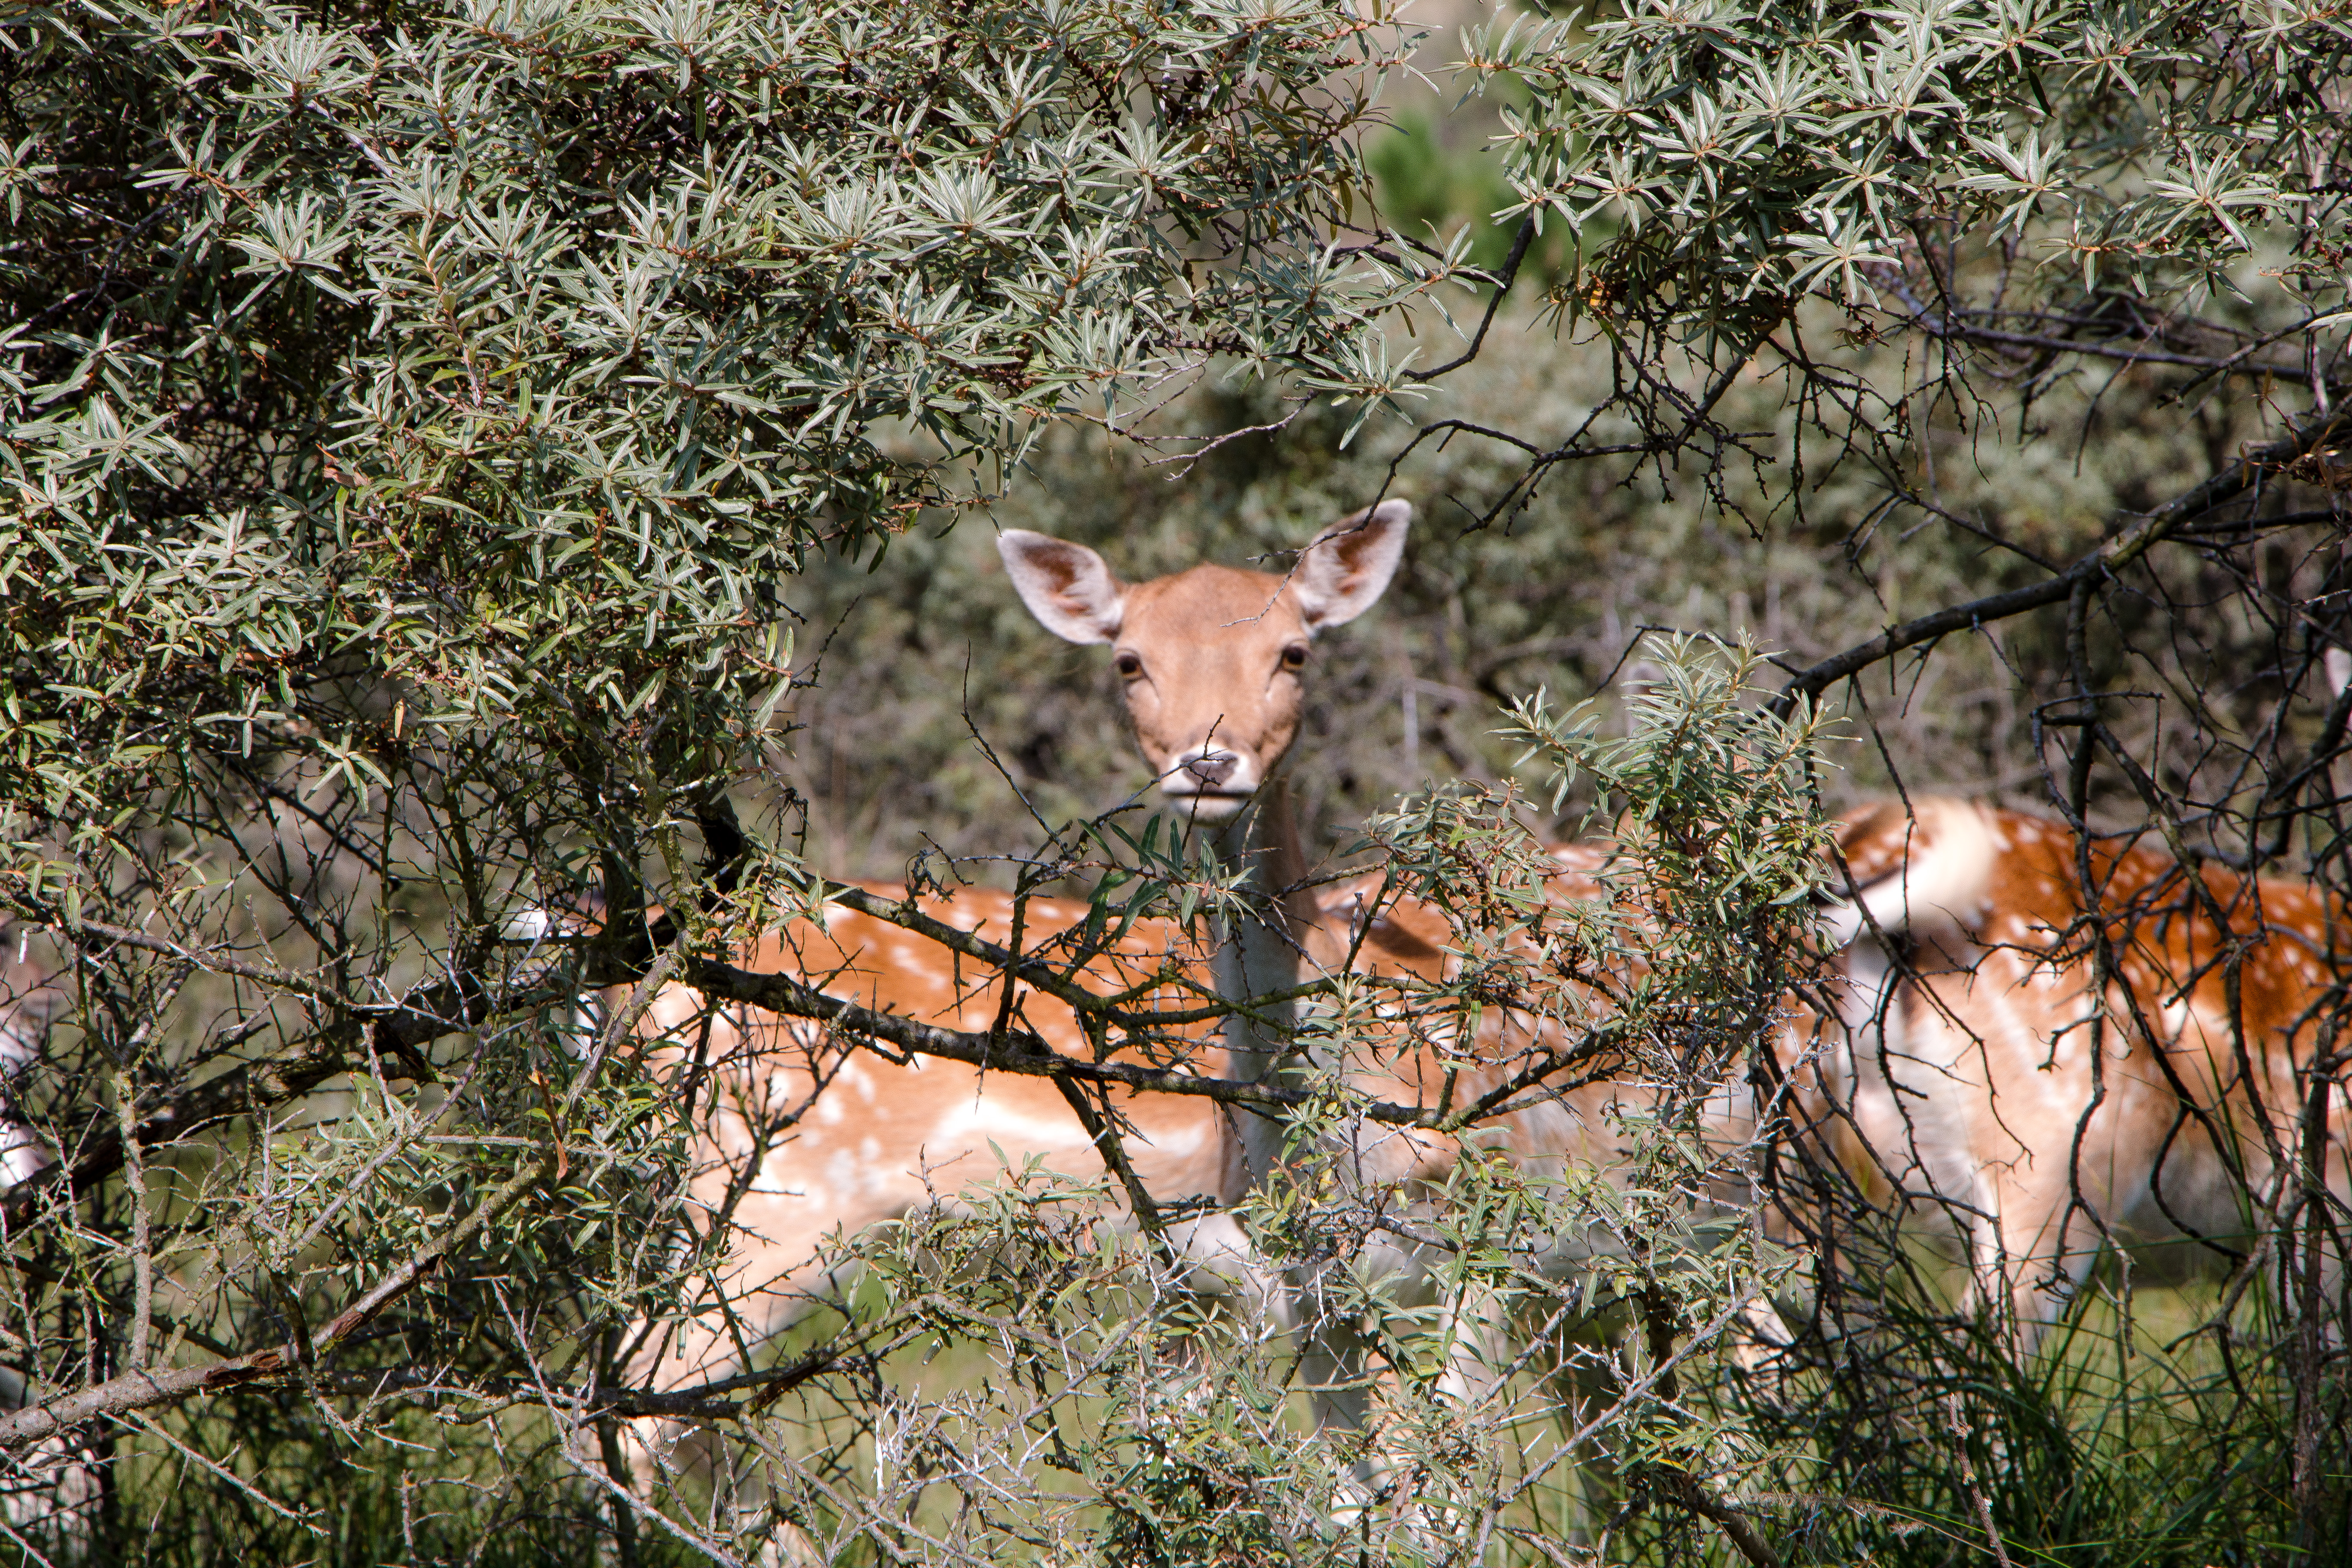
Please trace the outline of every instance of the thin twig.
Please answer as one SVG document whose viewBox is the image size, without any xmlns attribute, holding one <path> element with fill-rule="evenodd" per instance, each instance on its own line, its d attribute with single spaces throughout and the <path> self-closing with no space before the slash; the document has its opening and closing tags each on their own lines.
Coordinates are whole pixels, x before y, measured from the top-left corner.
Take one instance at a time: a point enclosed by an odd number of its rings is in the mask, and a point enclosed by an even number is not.
<svg viewBox="0 0 2352 1568">
<path fill-rule="evenodd" d="M 91 1419 L 174 1404 L 192 1395 L 240 1386 L 285 1381 L 299 1364 L 299 1348 L 290 1342 L 196 1367 L 160 1371 L 136 1369 L 72 1394 L 34 1405 L 0 1419 L 0 1450 L 16 1450 Z M 543 1157 L 526 1162 L 514 1176 L 487 1197 L 463 1220 L 419 1249 L 312 1339 L 312 1355 L 321 1357 L 417 1284 L 452 1251 L 470 1242 L 544 1176 L 549 1162 Z"/>
</svg>

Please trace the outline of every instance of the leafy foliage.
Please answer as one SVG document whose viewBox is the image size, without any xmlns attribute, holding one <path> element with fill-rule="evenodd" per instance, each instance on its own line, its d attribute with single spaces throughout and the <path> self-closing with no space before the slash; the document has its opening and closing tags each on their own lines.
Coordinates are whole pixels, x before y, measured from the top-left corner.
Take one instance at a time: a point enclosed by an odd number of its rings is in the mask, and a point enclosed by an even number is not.
<svg viewBox="0 0 2352 1568">
<path fill-rule="evenodd" d="M 46 1037 L 5 1097 L 58 1162 L 5 1194 L 12 1532 L 28 1552 L 123 1557 L 142 1518 L 165 1555 L 439 1559 L 610 1553 L 629 1563 L 824 1551 L 900 1562 L 1761 1558 L 1760 1521 L 1799 1558 L 2077 1555 L 2136 1534 L 2151 1560 L 2284 1561 L 2340 1542 L 2343 1314 L 2323 1268 L 2233 1285 L 2164 1361 L 2165 1419 L 2083 1347 L 2143 1356 L 2129 1288 L 2081 1309 L 2068 1349 L 2021 1367 L 1866 1187 L 1793 1157 L 1759 1054 L 1806 982 L 1822 796 L 1891 784 L 1997 791 L 2233 863 L 2343 877 L 2342 523 L 2346 327 L 2341 28 L 2325 7 L 1937 0 L 1866 8 L 1654 0 L 1475 26 L 1451 85 L 1497 132 L 1483 156 L 1379 132 L 1378 88 L 1415 41 L 1387 10 L 1318 0 L 461 1 L 446 6 L 57 4 L 0 14 L 0 905 L 15 923 L 0 1026 Z M 1330 850 L 1448 917 L 1448 970 L 1327 980 L 1297 1023 L 1287 1169 L 1235 1211 L 1305 1322 L 1208 1303 L 1090 1187 L 1037 1170 L 840 1247 L 865 1284 L 713 1390 L 631 1386 L 632 1346 L 724 1298 L 730 1236 L 684 1187 L 709 1097 L 651 1068 L 634 1032 L 684 965 L 708 991 L 672 1038 L 692 1040 L 722 1001 L 822 1006 L 708 963 L 860 870 L 1051 880 L 1199 924 L 1238 905 L 1217 868 L 1090 815 L 1127 792 L 1071 655 L 1040 653 L 963 513 L 1118 543 L 1131 572 L 1277 552 L 1390 489 L 1424 508 L 1391 635 L 1333 648 L 1299 783 Z M 1443 1173 L 1381 1168 L 1402 1134 L 1381 1092 L 1432 1060 L 1448 1082 L 1591 1098 L 1581 1136 L 1514 1149 L 1507 1100 L 1424 1116 Z M 1549 901 L 1533 821 L 1617 829 L 1595 899 Z M 634 1475 L 630 1420 L 714 1421 L 699 1470 Z M 1771 1369 L 1728 1357 L 1740 1310 L 1776 1289 L 1803 1321 Z M 1362 1419 L 1307 1435 L 1294 1399 L 1309 1385 Z M 1772 691 L 1740 628 L 1782 647 Z M 1727 665 L 1657 634 L 1722 636 Z M 2304 1196 L 2245 1193 L 2276 1223 Z M 1599 701 L 1559 719 L 1543 687 Z"/>
<path fill-rule="evenodd" d="M 2311 172 L 2330 167 L 2344 132 L 2339 112 L 2311 89 L 2332 73 L 2344 43 L 2323 13 L 2190 5 L 2144 12 L 2092 4 L 1950 0 L 1843 10 L 1646 1 L 1580 27 L 1572 19 L 1497 21 L 1466 45 L 1470 71 L 1508 78 L 1533 96 L 1526 111 L 1506 110 L 1505 166 L 1525 210 L 1577 224 L 1604 214 L 1623 226 L 1595 268 L 1610 292 L 1674 289 L 1674 314 L 1719 331 L 1812 290 L 1851 305 L 1877 300 L 1870 268 L 1893 266 L 1934 232 L 2012 246 L 2028 268 L 2011 308 L 2029 315 L 2053 290 L 2124 289 L 2157 314 L 2238 291 L 2230 272 L 2257 251 L 2260 233 L 2284 221 L 2315 265 L 2342 231 L 2336 192 L 2312 188 Z M 2316 265 L 2287 274 L 2319 316 L 2343 282 Z"/>
<path fill-rule="evenodd" d="M 444 8 L 18 6 L 5 16 L 6 339 L 0 361 L 0 810 L 10 911 L 66 938 L 74 997 L 33 1102 L 64 1163 L 10 1201 L 38 1260 L 14 1326 L 36 1391 L 97 1384 L 184 1345 L 335 1344 L 455 1237 L 483 1269 L 427 1296 L 415 1317 L 345 1350 L 336 1375 L 509 1398 L 548 1344 L 584 1357 L 695 1277 L 701 1252 L 672 1249 L 687 1111 L 576 1030 L 583 995 L 648 963 L 646 935 L 587 949 L 546 924 L 592 883 L 610 908 L 739 931 L 802 896 L 790 843 L 747 844 L 725 801 L 796 677 L 783 585 L 817 548 L 879 549 L 919 507 L 955 502 L 1063 415 L 1113 422 L 1218 355 L 1359 391 L 1380 316 L 1433 285 L 1429 271 L 1326 254 L 1319 237 L 1357 168 L 1350 141 L 1395 36 L 1334 5 L 573 5 L 497 3 Z"/>
</svg>

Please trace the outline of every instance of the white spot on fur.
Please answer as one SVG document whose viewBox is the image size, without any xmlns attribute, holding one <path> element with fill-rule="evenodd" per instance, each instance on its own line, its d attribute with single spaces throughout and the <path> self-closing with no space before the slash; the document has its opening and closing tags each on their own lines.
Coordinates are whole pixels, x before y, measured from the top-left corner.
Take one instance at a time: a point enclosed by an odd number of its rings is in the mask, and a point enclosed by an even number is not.
<svg viewBox="0 0 2352 1568">
<path fill-rule="evenodd" d="M 983 1100 L 962 1100 L 938 1121 L 928 1142 L 935 1148 L 960 1152 L 984 1151 L 990 1141 L 1005 1150 L 1009 1158 L 1018 1158 L 1017 1151 L 1048 1152 L 1083 1142 L 1083 1134 L 1073 1119 L 1025 1117 L 1009 1112 L 1004 1107 Z"/>
</svg>

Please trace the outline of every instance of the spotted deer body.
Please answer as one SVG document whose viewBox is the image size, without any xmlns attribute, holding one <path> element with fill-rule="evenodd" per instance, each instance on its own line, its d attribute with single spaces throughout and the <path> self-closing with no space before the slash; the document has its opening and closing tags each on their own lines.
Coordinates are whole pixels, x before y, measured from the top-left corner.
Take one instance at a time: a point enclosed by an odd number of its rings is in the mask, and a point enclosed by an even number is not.
<svg viewBox="0 0 2352 1568">
<path fill-rule="evenodd" d="M 2249 1203 L 2272 1209 L 2284 1190 L 2306 1180 L 2340 1207 L 2352 1194 L 2347 1163 L 2352 1116 L 2337 1038 L 2348 934 L 2345 909 L 2305 881 L 2184 865 L 2147 847 L 2093 840 L 2085 876 L 2072 831 L 2036 816 L 1954 800 L 1921 799 L 1858 815 L 1846 837 L 1858 891 L 1835 933 L 1849 940 L 1848 1035 L 1822 1062 L 1822 1085 L 1851 1164 L 1882 1173 L 1906 1201 L 1944 1210 L 1967 1241 L 1979 1291 L 2013 1308 L 2024 1341 L 2036 1339 L 2110 1241 L 2202 1240 L 2224 1255 L 2251 1247 Z"/>
<path fill-rule="evenodd" d="M 2072 832 L 2027 814 L 1933 797 L 1861 807 L 1833 826 L 1839 858 L 1855 891 L 1825 911 L 1829 960 L 1815 1000 L 1790 994 L 1770 1046 L 1780 1100 L 1760 1105 L 1745 1083 L 1728 1082 L 1704 1108 L 1705 1136 L 1721 1151 L 1743 1149 L 1765 1115 L 1780 1115 L 1864 1188 L 1921 1218 L 1956 1229 L 1968 1247 L 1975 1295 L 2013 1322 L 2021 1349 L 2032 1349 L 2105 1247 L 2189 1238 L 2225 1260 L 2251 1250 L 2249 1201 L 2273 1212 L 2298 1181 L 2340 1213 L 2352 1200 L 2352 1038 L 2337 1043 L 2352 928 L 2344 908 L 2305 880 L 2187 868 L 2154 848 L 2094 843 L 2087 896 Z M 1308 947 L 1332 963 L 1354 934 L 1358 967 L 1440 982 L 1459 967 L 1443 912 L 1412 898 L 1375 905 L 1378 878 L 1328 890 Z M 1643 1102 L 1643 1084 L 1595 1081 L 1497 1121 L 1480 1140 L 1539 1175 L 1572 1161 L 1605 1171 L 1618 1161 L 1610 1108 Z M 1424 1131 L 1366 1127 L 1354 1154 L 1361 1179 L 1400 1189 L 1443 1183 L 1461 1153 L 1454 1141 Z M 1450 1062 L 1426 1048 L 1382 1052 L 1357 1087 L 1388 1100 L 1434 1107 Z M 1605 845 L 1559 846 L 1546 893 L 1556 904 L 1600 896 Z M 1490 1008 L 1472 1058 L 1504 1063 L 1523 1050 L 1530 1023 Z M 1749 1351 L 1786 1334 L 1767 1311 L 1756 1311 Z M 1456 1336 L 1469 1356 L 1500 1352 L 1470 1323 Z M 2104 985 L 2094 948 L 2103 937 L 2113 966 Z M 1476 1075 L 1454 1084 L 1457 1098 L 1478 1092 Z"/>
<path fill-rule="evenodd" d="M 702 1106 L 689 1198 L 706 1217 L 727 1219 L 738 1238 L 726 1283 L 732 1310 L 763 1331 L 791 1320 L 824 1287 L 829 1242 L 1037 1163 L 1065 1175 L 1104 1175 L 1104 1158 L 1054 1082 L 918 1055 L 898 1061 L 834 1037 L 824 1025 L 733 1006 L 710 1014 L 700 997 L 674 985 L 655 1000 L 644 1026 L 664 1037 L 661 1068 L 675 1082 L 695 1084 Z M 1093 1045 L 1067 1004 L 1017 983 L 1008 1002 L 1003 974 L 888 921 L 834 905 L 821 921 L 795 920 L 738 956 L 743 965 L 803 976 L 840 1000 L 955 1032 L 982 1033 L 1008 1021 L 1066 1057 L 1091 1058 Z M 1163 1202 L 1198 1196 L 1228 1203 L 1241 1188 L 1234 1142 L 1208 1099 L 1114 1093 L 1110 1103 L 1127 1129 L 1121 1142 L 1143 1186 Z M 1202 973 L 1195 935 L 1170 921 L 1140 921 L 1074 978 L 1097 994 L 1130 991 L 1171 963 Z M 919 912 L 995 944 L 1013 938 L 1014 899 L 990 889 L 917 898 Z M 659 1347 L 660 1382 L 696 1381 L 734 1359 L 735 1344 L 715 1322 Z M 1075 900 L 1032 897 L 1020 909 L 1022 951 L 1049 958 L 1090 911 Z M 1211 1265 L 1239 1255 L 1227 1221 L 1194 1221 L 1185 1234 Z M 1136 1009 L 1198 1003 L 1197 994 L 1174 989 L 1133 999 Z M 1192 1070 L 1220 1071 L 1223 1050 L 1207 1045 Z M 864 883 L 869 896 L 897 904 L 903 888 Z"/>
</svg>

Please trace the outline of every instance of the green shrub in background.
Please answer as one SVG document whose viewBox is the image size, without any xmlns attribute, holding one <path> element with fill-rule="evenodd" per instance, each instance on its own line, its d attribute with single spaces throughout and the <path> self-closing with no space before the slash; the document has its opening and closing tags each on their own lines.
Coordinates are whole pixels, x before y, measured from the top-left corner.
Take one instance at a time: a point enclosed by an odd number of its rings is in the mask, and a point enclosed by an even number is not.
<svg viewBox="0 0 2352 1568">
<path fill-rule="evenodd" d="M 2033 581 L 2034 563 L 1958 528 L 1900 536 L 1869 473 L 1850 467 L 1807 489 L 1802 517 L 1785 498 L 1799 421 L 1774 381 L 1735 385 L 1720 405 L 1725 422 L 1769 433 L 1764 462 L 1727 474 L 1719 495 L 1695 479 L 1588 468 L 1558 476 L 1490 527 L 1472 526 L 1520 480 L 1519 454 L 1465 436 L 1398 458 L 1413 430 L 1376 424 L 1341 450 L 1342 412 L 1309 416 L 1272 436 L 1244 436 L 1192 464 L 1077 429 L 1047 437 L 984 517 L 1087 542 L 1136 580 L 1202 560 L 1267 562 L 1389 486 L 1422 508 L 1402 571 L 1373 623 L 1318 646 L 1308 721 L 1290 772 L 1324 844 L 1337 851 L 1400 792 L 1457 777 L 1498 781 L 1517 752 L 1495 733 L 1497 706 L 1537 690 L 1614 701 L 1611 679 L 1643 673 L 1644 627 L 1732 637 L 1744 630 L 1796 667 L 1862 642 L 1905 615 Z M 997 771 L 1000 764 L 1052 816 L 1104 810 L 1145 783 L 1101 661 L 1038 630 L 1001 578 L 987 529 L 901 535 L 879 569 L 831 556 L 801 576 L 790 598 L 822 674 L 790 710 L 807 731 L 776 758 L 777 777 L 807 801 L 823 862 L 892 878 L 924 844 L 979 854 L 1020 839 L 1024 812 Z M 1997 515 L 2035 555 L 2063 560 L 2091 546 L 2117 508 L 2195 483 L 2221 452 L 2258 436 L 2259 409 L 2211 400 L 2198 410 L 2198 442 L 2184 447 L 2161 384 L 2063 385 L 2039 400 L 2048 438 L 2000 445 L 1939 434 L 1941 503 L 1961 515 Z M 1842 805 L 1895 786 L 1983 795 L 2031 806 L 2048 798 L 2030 716 L 2062 670 L 2063 606 L 1944 647 L 1919 670 L 1839 693 L 1853 741 L 1829 748 L 1828 799 Z M 1608 342 L 1559 342 L 1516 316 L 1449 389 L 1447 415 L 1545 444 L 1575 431 L 1612 393 Z M 1207 388 L 1170 414 L 1187 430 L 1243 430 L 1282 416 L 1275 395 Z M 2136 610 L 2151 631 L 2244 639 L 2231 612 Z M 2101 802 L 2128 821 L 2127 784 L 2112 779 Z M 1893 353 L 1857 363 L 1891 381 L 1903 374 Z M 2325 702 L 2294 708 L 2287 721 L 2315 728 Z M 1603 416 L 1597 437 L 1631 436 L 1631 422 Z M 2198 574 L 2183 596 L 2210 596 L 2213 578 Z M 2267 710 L 2254 701 L 2234 721 L 2259 725 Z M 2325 559 L 2287 535 L 2315 574 Z"/>
<path fill-rule="evenodd" d="M 1514 194 L 1492 161 L 1459 145 L 1460 132 L 1442 140 L 1428 110 L 1407 108 L 1395 113 L 1387 129 L 1368 141 L 1365 163 L 1374 179 L 1381 216 L 1397 230 L 1440 244 L 1465 225 L 1470 234 L 1469 259 L 1483 269 L 1499 270 L 1512 249 L 1517 225 L 1497 222 L 1495 216 L 1514 205 Z M 1521 286 L 1538 292 L 1550 287 L 1576 255 L 1578 232 L 1565 224 L 1553 224 L 1541 242 L 1531 247 L 1518 271 Z M 1485 128 L 1487 115 L 1462 116 L 1475 129 Z"/>
</svg>

